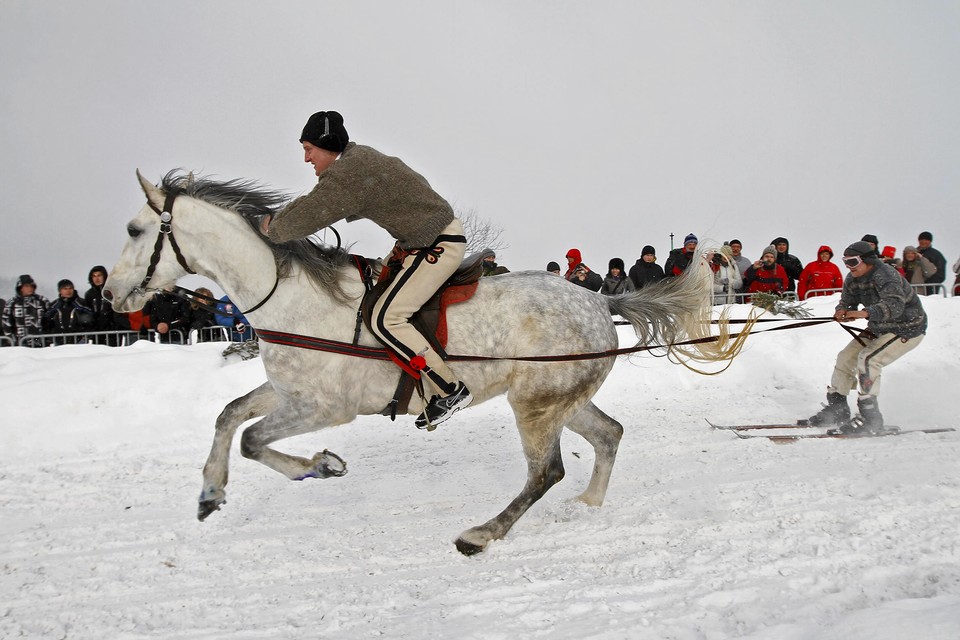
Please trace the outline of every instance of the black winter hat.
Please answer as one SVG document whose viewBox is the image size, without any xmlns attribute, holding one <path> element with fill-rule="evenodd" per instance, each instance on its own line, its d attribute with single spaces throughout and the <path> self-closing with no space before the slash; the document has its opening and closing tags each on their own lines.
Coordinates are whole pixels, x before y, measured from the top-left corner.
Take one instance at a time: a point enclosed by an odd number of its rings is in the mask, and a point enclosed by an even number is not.
<svg viewBox="0 0 960 640">
<path fill-rule="evenodd" d="M 844 251 L 844 257 L 855 256 L 860 256 L 864 262 L 871 263 L 879 260 L 878 253 L 868 242 L 862 240 L 849 245 Z"/>
<path fill-rule="evenodd" d="M 650 254 L 655 256 L 656 252 L 653 246 L 649 245 L 647 245 L 643 247 L 641 254 L 641 258 L 646 255 Z"/>
<path fill-rule="evenodd" d="M 67 279 L 62 279 L 57 283 L 57 288 L 58 290 L 68 286 L 70 287 L 74 287 L 74 286 L 71 280 Z"/>
<path fill-rule="evenodd" d="M 343 124 L 343 117 L 337 111 L 321 111 L 312 115 L 304 127 L 300 139 L 301 143 L 308 142 L 320 148 L 339 153 L 343 151 L 349 141 L 349 136 Z"/>
<path fill-rule="evenodd" d="M 547 264 L 546 270 L 551 272 L 554 271 L 560 271 L 560 265 L 556 262 L 552 261 Z"/>
<path fill-rule="evenodd" d="M 918 237 L 918 240 L 924 240 L 931 241 L 932 243 L 933 238 L 932 233 L 928 231 L 923 231 L 925 232 L 920 233 Z"/>
<path fill-rule="evenodd" d="M 34 279 L 28 274 L 24 274 L 19 277 L 16 286 L 18 289 L 24 285 L 35 284 Z"/>
<path fill-rule="evenodd" d="M 618 269 L 622 272 L 624 271 L 624 261 L 620 258 L 612 258 L 609 262 L 608 266 L 610 271 L 615 268 Z"/>
<path fill-rule="evenodd" d="M 875 245 L 879 245 L 879 242 L 877 236 L 872 234 L 865 234 L 861 239 L 861 241 L 871 243 Z"/>
</svg>

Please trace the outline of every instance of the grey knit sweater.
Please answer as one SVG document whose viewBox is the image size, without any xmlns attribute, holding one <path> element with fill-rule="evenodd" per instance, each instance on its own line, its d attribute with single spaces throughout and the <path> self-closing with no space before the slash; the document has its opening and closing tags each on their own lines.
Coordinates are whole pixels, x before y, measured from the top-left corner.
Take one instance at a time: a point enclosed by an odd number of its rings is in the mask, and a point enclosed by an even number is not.
<svg viewBox="0 0 960 640">
<path fill-rule="evenodd" d="M 906 280 L 894 268 L 879 262 L 874 262 L 874 268 L 858 279 L 849 274 L 845 278 L 840 303 L 836 306 L 836 310 L 856 310 L 860 304 L 869 311 L 868 328 L 872 333 L 878 336 L 884 333 L 892 333 L 902 338 L 911 339 L 926 332 L 927 318 L 918 295 Z"/>
<path fill-rule="evenodd" d="M 429 246 L 455 217 L 450 204 L 432 189 L 425 178 L 411 169 L 398 158 L 387 156 L 370 147 L 350 142 L 338 160 L 320 174 L 316 187 L 309 193 L 293 201 L 271 222 L 268 236 L 275 242 L 281 243 L 305 237 L 341 219 L 349 221 L 366 218 L 385 228 L 406 249 Z"/>
</svg>

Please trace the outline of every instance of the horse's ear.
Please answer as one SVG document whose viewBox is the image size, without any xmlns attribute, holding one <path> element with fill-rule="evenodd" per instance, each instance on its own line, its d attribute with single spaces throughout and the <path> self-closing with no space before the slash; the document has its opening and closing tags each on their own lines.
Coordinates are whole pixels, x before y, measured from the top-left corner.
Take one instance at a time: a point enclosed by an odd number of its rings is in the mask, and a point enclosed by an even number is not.
<svg viewBox="0 0 960 640">
<path fill-rule="evenodd" d="M 136 174 L 141 187 L 145 194 L 149 202 L 153 203 L 156 207 L 162 207 L 164 199 L 162 192 L 159 188 L 149 182 L 137 169 Z"/>
</svg>

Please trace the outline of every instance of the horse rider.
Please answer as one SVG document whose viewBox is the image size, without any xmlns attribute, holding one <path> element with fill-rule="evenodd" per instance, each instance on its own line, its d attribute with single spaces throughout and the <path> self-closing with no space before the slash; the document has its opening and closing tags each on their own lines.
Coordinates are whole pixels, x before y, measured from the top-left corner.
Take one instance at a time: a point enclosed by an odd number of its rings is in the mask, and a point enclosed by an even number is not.
<svg viewBox="0 0 960 640">
<path fill-rule="evenodd" d="M 394 236 L 402 256 L 402 266 L 373 308 L 371 318 L 372 329 L 401 368 L 416 375 L 425 374 L 443 394 L 434 395 L 415 422 L 419 428 L 441 423 L 472 402 L 472 396 L 464 384 L 409 320 L 439 289 L 460 265 L 467 248 L 463 227 L 449 203 L 432 189 L 427 180 L 397 158 L 385 155 L 370 147 L 350 142 L 341 114 L 335 111 L 320 111 L 309 117 L 300 138 L 304 153 L 304 161 L 313 165 L 318 182 L 311 192 L 292 201 L 273 218 L 265 215 L 260 228 L 275 244 L 305 237 L 340 220 L 370 219 Z"/>
</svg>

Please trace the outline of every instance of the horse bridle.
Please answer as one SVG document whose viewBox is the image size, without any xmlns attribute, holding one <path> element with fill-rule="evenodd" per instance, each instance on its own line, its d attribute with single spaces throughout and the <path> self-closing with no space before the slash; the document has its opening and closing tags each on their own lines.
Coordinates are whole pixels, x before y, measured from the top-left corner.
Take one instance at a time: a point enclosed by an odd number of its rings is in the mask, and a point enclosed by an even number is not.
<svg viewBox="0 0 960 640">
<path fill-rule="evenodd" d="M 152 278 L 160 259 L 164 243 L 164 239 L 168 237 L 178 263 L 190 274 L 197 274 L 189 266 L 175 238 L 172 225 L 172 209 L 177 193 L 168 193 L 165 198 L 163 209 L 159 209 L 149 198 L 147 204 L 160 218 L 160 226 L 155 244 L 145 276 L 140 285 L 133 289 L 134 293 L 143 296 L 147 293 L 147 286 Z M 197 299 L 203 299 L 209 302 L 220 302 L 211 297 L 183 287 L 177 286 L 170 293 L 186 301 L 195 303 L 211 311 L 218 312 L 215 308 L 203 303 L 199 303 Z M 278 288 L 279 278 L 278 272 L 273 286 L 267 295 L 258 303 L 248 310 L 239 312 L 244 315 L 255 311 L 264 305 L 272 296 Z"/>
<path fill-rule="evenodd" d="M 165 198 L 163 209 L 158 209 L 149 198 L 147 204 L 160 218 L 160 225 L 157 237 L 147 270 L 146 274 L 139 286 L 133 290 L 140 295 L 146 295 L 146 288 L 152 277 L 159 262 L 164 244 L 164 239 L 168 237 L 178 262 L 190 274 L 196 274 L 188 265 L 181 251 L 173 233 L 172 222 L 172 207 L 178 194 L 168 193 Z"/>
</svg>

